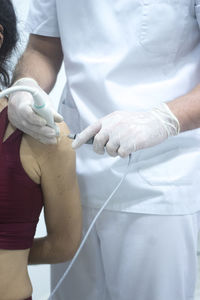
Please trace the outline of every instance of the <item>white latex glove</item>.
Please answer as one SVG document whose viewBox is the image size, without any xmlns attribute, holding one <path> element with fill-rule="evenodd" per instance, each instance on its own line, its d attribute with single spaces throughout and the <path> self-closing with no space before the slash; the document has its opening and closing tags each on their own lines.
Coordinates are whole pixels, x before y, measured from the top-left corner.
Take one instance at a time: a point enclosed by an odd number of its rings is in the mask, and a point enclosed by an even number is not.
<svg viewBox="0 0 200 300">
<path fill-rule="evenodd" d="M 33 98 L 31 94 L 27 92 L 15 92 L 10 94 L 8 104 L 8 117 L 10 122 L 17 128 L 43 143 L 46 144 L 56 144 L 57 140 L 56 133 L 54 129 L 46 125 L 46 120 L 41 117 L 35 113 L 32 109 L 33 102 Z M 49 95 L 44 92 L 33 78 L 22 78 L 15 82 L 14 87 L 15 85 L 19 86 L 22 85 L 28 86 L 35 87 L 41 90 L 45 98 L 45 102 L 50 105 L 55 122 L 62 122 L 63 120 L 62 116 L 60 116 L 50 104 L 50 99 Z"/>
<path fill-rule="evenodd" d="M 93 148 L 96 153 L 104 155 L 105 149 L 110 156 L 114 156 L 127 157 L 129 154 L 138 150 L 154 146 L 162 142 L 169 137 L 179 134 L 180 128 L 179 122 L 177 119 L 172 113 L 169 108 L 164 102 L 162 104 L 149 111 L 143 112 L 133 112 L 117 111 L 110 114 L 101 119 L 81 132 L 72 143 L 72 147 L 76 149 L 89 140 L 93 135 L 94 137 Z"/>
</svg>

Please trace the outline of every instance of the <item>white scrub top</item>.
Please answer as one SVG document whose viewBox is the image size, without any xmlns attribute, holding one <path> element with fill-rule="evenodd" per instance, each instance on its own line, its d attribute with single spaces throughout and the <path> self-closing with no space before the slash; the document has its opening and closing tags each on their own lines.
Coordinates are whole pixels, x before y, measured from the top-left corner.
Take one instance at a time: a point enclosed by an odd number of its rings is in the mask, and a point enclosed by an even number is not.
<svg viewBox="0 0 200 300">
<path fill-rule="evenodd" d="M 27 26 L 29 32 L 35 34 L 56 37 L 60 37 L 62 43 L 67 81 L 59 108 L 72 132 L 77 133 L 96 120 L 116 110 L 141 111 L 147 110 L 162 102 L 167 102 L 190 91 L 194 86 L 200 82 L 200 33 L 196 15 L 200 15 L 200 5 L 195 5 L 194 0 L 96 0 L 32 0 Z M 111 210 L 156 214 L 188 214 L 200 210 L 200 129 L 186 132 L 176 137 L 172 137 L 160 145 L 133 153 L 129 175 L 107 208 Z M 113 190 L 126 169 L 128 159 L 112 158 L 106 155 L 100 156 L 94 153 L 90 145 L 85 145 L 77 151 L 77 169 L 83 205 L 93 207 L 100 207 Z"/>
</svg>

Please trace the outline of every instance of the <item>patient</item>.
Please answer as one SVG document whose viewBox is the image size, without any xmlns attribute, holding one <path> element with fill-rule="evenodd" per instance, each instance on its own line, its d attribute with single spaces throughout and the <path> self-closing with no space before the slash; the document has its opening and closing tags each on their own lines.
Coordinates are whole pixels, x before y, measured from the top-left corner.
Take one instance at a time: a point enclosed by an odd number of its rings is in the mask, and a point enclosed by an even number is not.
<svg viewBox="0 0 200 300">
<path fill-rule="evenodd" d="M 81 236 L 81 209 L 77 181 L 75 171 L 75 155 L 71 147 L 70 141 L 65 137 L 61 138 L 58 144 L 48 146 L 40 143 L 15 128 L 9 123 L 7 115 L 7 99 L 0 99 L 0 300 L 18 300 L 31 299 L 32 288 L 27 269 L 28 263 L 32 264 L 55 263 L 63 262 L 72 258 L 79 244 Z M 15 14 L 10 0 L 0 0 L 0 81 L 2 86 L 9 86 L 9 77 L 6 71 L 5 63 L 15 46 L 17 38 Z M 41 210 L 44 205 L 44 210 L 47 233 L 46 237 L 34 239 L 35 230 Z M 68 133 L 68 127 L 62 122 L 60 126 L 61 135 Z"/>
</svg>

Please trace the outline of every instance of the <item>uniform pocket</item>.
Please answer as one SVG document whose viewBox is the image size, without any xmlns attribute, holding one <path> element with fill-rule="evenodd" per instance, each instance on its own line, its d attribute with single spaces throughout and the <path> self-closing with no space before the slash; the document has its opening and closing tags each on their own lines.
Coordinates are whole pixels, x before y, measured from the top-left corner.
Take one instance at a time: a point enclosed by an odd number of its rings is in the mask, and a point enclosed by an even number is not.
<svg viewBox="0 0 200 300">
<path fill-rule="evenodd" d="M 137 162 L 137 167 L 138 175 L 146 182 L 151 185 L 156 186 L 171 186 L 175 185 L 177 186 L 186 185 L 190 185 L 194 180 L 193 174 L 197 160 L 196 155 L 198 156 L 199 154 L 192 153 L 186 149 L 177 146 L 167 147 L 165 143 L 149 149 L 141 151 L 138 157 Z"/>
<path fill-rule="evenodd" d="M 189 4 L 185 3 L 185 1 L 180 0 L 169 0 L 165 1 L 155 0 L 143 0 L 141 10 L 141 19 L 139 37 L 139 41 L 143 48 L 147 51 L 158 55 L 163 56 L 176 53 L 180 45 L 182 39 L 185 32 L 185 28 L 187 20 L 187 16 L 189 11 Z"/>
<path fill-rule="evenodd" d="M 196 18 L 199 26 L 200 28 L 200 0 L 196 0 L 195 10 Z"/>
<path fill-rule="evenodd" d="M 79 133 L 81 131 L 80 126 L 80 116 L 73 99 L 67 87 L 65 87 L 62 95 L 61 100 L 58 111 L 63 116 L 64 120 L 67 124 L 71 132 L 75 134 L 75 133 Z"/>
</svg>

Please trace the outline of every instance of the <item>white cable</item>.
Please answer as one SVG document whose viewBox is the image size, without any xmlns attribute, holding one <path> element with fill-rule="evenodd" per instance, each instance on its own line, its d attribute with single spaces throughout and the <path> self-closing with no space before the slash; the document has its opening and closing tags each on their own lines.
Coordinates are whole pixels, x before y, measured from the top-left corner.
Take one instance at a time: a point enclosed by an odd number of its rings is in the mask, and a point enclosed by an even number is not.
<svg viewBox="0 0 200 300">
<path fill-rule="evenodd" d="M 1 92 L 0 93 L 0 98 L 2 98 L 14 92 L 21 91 L 25 91 L 30 93 L 33 94 L 36 92 L 36 89 L 32 87 L 26 86 L 14 86 L 12 87 L 11 87 Z"/>
<path fill-rule="evenodd" d="M 33 111 L 44 119 L 46 120 L 46 124 L 55 130 L 57 136 L 59 136 L 60 132 L 59 127 L 55 124 L 54 117 L 54 116 L 50 107 L 46 101 L 43 93 L 41 89 L 37 89 L 37 88 L 24 85 L 18 85 L 20 86 L 15 85 L 1 92 L 0 93 L 0 98 L 7 96 L 12 93 L 16 92 L 23 91 L 31 93 L 34 102 L 32 106 Z"/>
<path fill-rule="evenodd" d="M 86 241 L 98 218 L 109 202 L 114 195 L 117 191 L 125 179 L 128 173 L 131 160 L 131 154 L 129 154 L 129 158 L 127 167 L 125 172 L 120 181 L 116 187 L 107 199 L 98 212 L 91 223 L 88 230 L 85 235 L 80 245 L 73 258 L 69 264 L 66 270 L 63 275 L 60 279 L 55 287 L 47 300 L 51 300 L 54 295 L 58 289 L 61 285 L 64 279 L 65 279 L 74 263 L 76 260 Z"/>
</svg>

